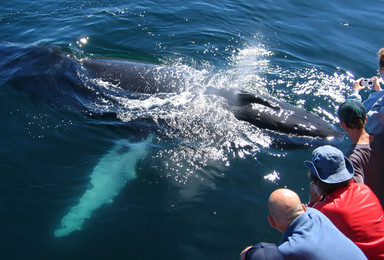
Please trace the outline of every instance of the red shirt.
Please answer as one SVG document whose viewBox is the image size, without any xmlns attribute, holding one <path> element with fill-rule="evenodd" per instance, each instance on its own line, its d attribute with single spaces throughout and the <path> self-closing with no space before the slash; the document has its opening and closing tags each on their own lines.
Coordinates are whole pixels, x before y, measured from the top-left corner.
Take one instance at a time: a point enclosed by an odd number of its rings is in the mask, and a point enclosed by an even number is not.
<svg viewBox="0 0 384 260">
<path fill-rule="evenodd" d="M 314 207 L 319 210 L 329 218 L 340 231 L 354 242 L 364 253 L 368 259 L 384 259 L 384 215 L 382 207 L 378 199 L 374 194 L 369 187 L 364 184 L 352 182 L 349 186 L 341 188 L 325 196 L 324 200 L 315 204 Z"/>
</svg>

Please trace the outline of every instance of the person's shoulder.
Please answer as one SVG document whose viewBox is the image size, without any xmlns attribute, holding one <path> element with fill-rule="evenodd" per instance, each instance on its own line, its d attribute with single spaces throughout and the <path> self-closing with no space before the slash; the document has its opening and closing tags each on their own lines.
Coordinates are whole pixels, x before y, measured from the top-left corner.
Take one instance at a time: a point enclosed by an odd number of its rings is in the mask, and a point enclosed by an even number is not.
<svg viewBox="0 0 384 260">
<path fill-rule="evenodd" d="M 306 207 L 306 210 L 307 214 L 314 215 L 318 215 L 322 214 L 319 210 L 313 207 Z M 315 205 L 317 204 L 316 202 Z"/>
<path fill-rule="evenodd" d="M 377 197 L 371 189 L 370 187 L 363 183 L 359 183 L 353 182 L 350 186 L 350 191 L 348 195 L 350 200 L 344 199 L 357 207 L 359 206 L 367 208 L 367 207 L 374 208 L 381 208 L 381 205 Z"/>
<path fill-rule="evenodd" d="M 323 202 L 319 202 L 318 204 L 317 202 L 317 208 L 307 208 L 307 213 L 312 220 L 313 221 L 320 223 L 324 223 L 321 225 L 331 225 L 331 221 L 328 218 L 322 211 L 323 209 L 326 213 L 328 205 L 328 204 Z M 332 205 L 331 207 L 333 207 Z"/>
<path fill-rule="evenodd" d="M 353 193 L 360 193 L 362 191 L 370 192 L 370 189 L 366 184 L 362 183 L 353 182 L 350 184 L 350 188 Z"/>
<path fill-rule="evenodd" d="M 352 182 L 350 186 L 351 193 L 357 198 L 357 197 L 361 197 L 374 196 L 374 194 L 370 187 L 363 183 Z"/>
<path fill-rule="evenodd" d="M 370 144 L 357 144 L 353 150 L 349 155 L 347 155 L 348 158 L 352 163 L 355 170 L 355 175 L 364 175 L 364 169 L 370 167 L 369 164 L 374 152 Z"/>
<path fill-rule="evenodd" d="M 313 209 L 317 210 L 318 211 L 323 214 L 325 214 L 330 210 L 334 208 L 335 208 L 334 202 L 332 200 L 326 199 L 322 201 L 320 201 L 318 202 L 313 205 Z M 317 216 L 320 214 L 312 213 Z"/>
<path fill-rule="evenodd" d="M 368 157 L 369 159 L 369 157 L 372 152 L 372 150 L 370 144 L 358 144 L 354 149 L 347 157 L 352 161 L 354 161 L 359 162 Z"/>
<path fill-rule="evenodd" d="M 356 144 L 356 145 L 353 150 L 353 151 L 366 150 L 371 150 L 371 146 L 370 143 L 366 143 L 368 144 Z"/>
<path fill-rule="evenodd" d="M 351 201 L 345 198 L 351 197 L 353 196 L 353 192 L 351 189 L 351 185 L 349 185 L 345 187 L 341 187 L 332 192 L 327 194 L 323 197 L 321 201 L 315 203 L 313 207 L 321 212 L 326 215 L 330 212 L 338 212 L 345 204 L 345 203 Z"/>
</svg>

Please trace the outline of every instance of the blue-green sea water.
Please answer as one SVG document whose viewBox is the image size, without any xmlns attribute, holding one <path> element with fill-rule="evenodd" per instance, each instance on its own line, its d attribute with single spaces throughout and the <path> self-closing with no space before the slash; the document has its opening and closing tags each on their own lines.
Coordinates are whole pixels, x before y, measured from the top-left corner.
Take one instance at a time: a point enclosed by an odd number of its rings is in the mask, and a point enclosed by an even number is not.
<svg viewBox="0 0 384 260">
<path fill-rule="evenodd" d="M 243 247 L 262 241 L 279 244 L 282 235 L 268 225 L 266 203 L 270 192 L 277 188 L 287 187 L 296 191 L 305 203 L 308 196 L 308 181 L 303 161 L 311 156 L 312 147 L 289 149 L 269 146 L 273 137 L 263 130 L 236 119 L 215 100 L 207 98 L 189 89 L 178 94 L 164 97 L 155 96 L 140 99 L 127 95 L 115 86 L 98 84 L 98 89 L 89 87 L 81 100 L 86 110 L 68 105 L 68 101 L 77 96 L 68 83 L 51 77 L 49 63 L 37 62 L 36 57 L 27 55 L 23 48 L 54 46 L 80 59 L 101 56 L 113 59 L 127 59 L 174 67 L 200 90 L 209 86 L 238 89 L 269 95 L 313 112 L 340 129 L 335 118 L 337 107 L 347 96 L 353 79 L 377 75 L 377 52 L 384 44 L 382 12 L 384 1 L 306 1 L 302 0 L 274 1 L 239 1 L 233 0 L 211 1 L 150 1 L 97 0 L 85 1 L 21 1 L 3 1 L 0 5 L 0 68 L 0 138 L 1 142 L 0 173 L 0 259 L 238 259 Z M 83 216 L 83 224 L 70 234 L 59 235 L 63 217 L 74 212 Z M 106 176 L 116 176 L 105 188 L 98 189 Z M 100 112 L 113 112 L 115 119 L 94 116 Z M 75 208 L 87 192 L 86 206 Z M 69 68 L 62 72 L 70 79 L 75 76 Z M 338 148 L 345 150 L 350 142 L 346 138 Z M 16 46 L 14 52 L 1 52 L 11 46 Z M 101 200 L 105 200 L 99 206 L 91 203 Z M 76 218 L 69 224 L 76 226 Z"/>
</svg>

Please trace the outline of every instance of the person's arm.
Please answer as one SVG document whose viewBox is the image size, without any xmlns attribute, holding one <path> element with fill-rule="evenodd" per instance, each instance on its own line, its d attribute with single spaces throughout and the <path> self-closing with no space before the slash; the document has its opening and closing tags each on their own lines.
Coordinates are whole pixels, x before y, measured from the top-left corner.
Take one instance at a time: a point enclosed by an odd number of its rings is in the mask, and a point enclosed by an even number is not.
<svg viewBox="0 0 384 260">
<path fill-rule="evenodd" d="M 361 82 L 364 78 L 361 78 L 357 80 L 353 83 L 352 91 L 347 98 L 348 99 L 358 99 L 356 100 L 362 101 L 362 99 L 359 93 L 359 91 L 365 89 L 365 86 L 363 86 L 362 87 Z"/>
<path fill-rule="evenodd" d="M 377 92 L 380 91 L 382 91 L 380 83 L 381 80 L 375 76 L 371 78 L 374 80 L 374 86 L 373 90 Z"/>
<path fill-rule="evenodd" d="M 351 157 L 349 158 L 352 163 L 354 170 L 354 174 L 353 179 L 354 177 L 355 182 L 362 183 L 364 183 L 364 171 L 362 167 L 363 167 L 356 159 L 352 157 L 351 159 Z"/>
</svg>

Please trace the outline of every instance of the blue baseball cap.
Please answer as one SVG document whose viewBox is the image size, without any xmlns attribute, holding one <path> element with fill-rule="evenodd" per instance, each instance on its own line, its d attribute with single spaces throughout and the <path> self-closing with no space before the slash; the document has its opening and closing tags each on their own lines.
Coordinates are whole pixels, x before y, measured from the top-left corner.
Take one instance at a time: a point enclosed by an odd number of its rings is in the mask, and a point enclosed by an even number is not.
<svg viewBox="0 0 384 260">
<path fill-rule="evenodd" d="M 322 181 L 329 184 L 334 184 L 343 182 L 349 180 L 353 177 L 354 173 L 353 165 L 348 158 L 344 156 L 342 152 L 338 149 L 334 147 L 329 145 L 325 145 L 318 148 L 313 151 L 312 156 L 312 161 L 304 161 L 305 166 L 309 169 Z"/>
</svg>

